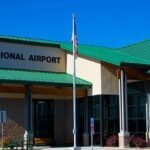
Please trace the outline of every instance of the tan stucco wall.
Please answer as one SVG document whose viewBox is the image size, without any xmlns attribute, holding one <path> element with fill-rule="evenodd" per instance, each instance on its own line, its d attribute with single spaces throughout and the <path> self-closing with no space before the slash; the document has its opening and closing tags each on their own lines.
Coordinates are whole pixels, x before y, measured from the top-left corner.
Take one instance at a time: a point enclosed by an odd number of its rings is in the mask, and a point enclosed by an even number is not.
<svg viewBox="0 0 150 150">
<path fill-rule="evenodd" d="M 54 138 L 57 145 L 65 145 L 63 144 L 69 145 L 73 143 L 73 137 L 72 130 L 73 128 L 72 119 L 73 121 L 72 116 L 73 118 L 72 109 L 72 101 L 70 100 L 71 101 L 61 100 L 55 100 L 54 103 L 55 103 L 54 108 Z"/>
<path fill-rule="evenodd" d="M 54 102 L 54 127 L 55 125 L 54 130 L 54 141 L 59 145 L 63 145 L 65 140 L 66 130 L 65 125 L 66 127 L 66 105 L 65 101 L 61 100 L 57 100 L 55 101 Z"/>
<path fill-rule="evenodd" d="M 69 145 L 73 145 L 73 110 L 72 112 L 73 108 L 73 105 L 72 101 L 68 101 L 66 105 L 66 109 L 67 107 L 66 112 L 66 119 L 67 117 L 66 122 L 66 130 L 67 128 L 66 133 L 66 144 Z"/>
<path fill-rule="evenodd" d="M 90 60 L 89 58 L 80 57 L 80 55 L 76 60 L 76 76 L 86 80 L 92 82 L 93 85 L 92 88 L 88 90 L 88 95 L 97 95 L 101 93 L 101 65 L 99 61 Z M 72 55 L 68 53 L 66 58 L 67 59 L 66 62 L 66 72 L 70 74 L 72 74 L 73 70 L 72 72 L 73 67 L 72 67 L 73 62 Z"/>
<path fill-rule="evenodd" d="M 8 141 L 10 140 L 15 141 L 19 143 L 21 143 L 23 140 L 23 136 L 25 131 L 24 124 L 24 103 L 23 99 L 17 99 L 13 98 L 13 99 L 2 98 L 1 100 L 0 98 L 0 110 L 5 110 L 7 115 L 7 120 L 5 124 L 4 125 L 4 139 Z M 0 134 L 1 136 L 1 132 L 0 130 Z"/>
<path fill-rule="evenodd" d="M 112 95 L 118 95 L 119 91 L 118 85 L 119 86 L 118 80 L 116 76 L 116 69 L 118 69 L 114 66 L 103 62 L 101 64 L 101 84 L 102 82 L 101 87 L 101 94 Z"/>
</svg>

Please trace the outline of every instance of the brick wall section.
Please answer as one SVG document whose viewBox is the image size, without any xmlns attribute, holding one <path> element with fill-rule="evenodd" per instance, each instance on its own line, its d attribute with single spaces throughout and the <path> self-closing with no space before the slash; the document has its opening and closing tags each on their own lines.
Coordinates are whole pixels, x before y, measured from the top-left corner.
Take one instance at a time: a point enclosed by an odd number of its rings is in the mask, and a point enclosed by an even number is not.
<svg viewBox="0 0 150 150">
<path fill-rule="evenodd" d="M 4 125 L 4 136 L 5 140 L 9 140 L 19 142 L 23 141 L 24 129 L 24 100 L 22 99 L 6 99 L 2 98 L 4 99 L 0 99 L 0 110 L 5 110 L 7 113 L 7 121 Z"/>
</svg>

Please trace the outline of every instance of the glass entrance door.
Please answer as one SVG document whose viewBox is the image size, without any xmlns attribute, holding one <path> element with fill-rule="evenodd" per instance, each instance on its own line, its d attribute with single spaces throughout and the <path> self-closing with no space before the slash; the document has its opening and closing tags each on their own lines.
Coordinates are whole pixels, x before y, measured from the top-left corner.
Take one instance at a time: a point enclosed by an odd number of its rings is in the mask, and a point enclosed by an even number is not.
<svg viewBox="0 0 150 150">
<path fill-rule="evenodd" d="M 54 143 L 53 142 L 54 132 L 54 101 L 52 100 L 38 100 L 34 102 L 34 140 L 36 145 L 39 144 L 45 145 L 50 144 Z"/>
</svg>

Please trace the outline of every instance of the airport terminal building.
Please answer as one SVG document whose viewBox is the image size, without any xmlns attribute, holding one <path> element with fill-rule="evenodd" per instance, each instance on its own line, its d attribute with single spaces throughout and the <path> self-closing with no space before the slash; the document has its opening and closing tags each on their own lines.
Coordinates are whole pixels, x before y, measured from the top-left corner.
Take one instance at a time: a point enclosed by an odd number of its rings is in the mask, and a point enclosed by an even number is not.
<svg viewBox="0 0 150 150">
<path fill-rule="evenodd" d="M 72 54 L 72 44 L 68 43 L 32 39 L 9 36 L 0 36 L 0 110 L 7 111 L 7 120 L 4 124 L 4 139 L 20 142 L 24 141 L 30 137 L 35 145 L 68 146 L 73 146 L 73 116 L 72 83 L 73 61 Z M 142 137 L 147 140 L 150 135 L 150 80 L 150 40 L 146 40 L 132 45 L 116 49 L 98 46 L 82 45 L 78 45 L 78 57 L 76 60 L 76 97 L 77 95 L 76 103 L 77 107 L 76 111 L 77 131 L 77 146 L 90 145 L 90 118 L 94 117 L 95 128 L 94 139 L 94 145 L 105 146 L 107 138 L 113 135 L 117 135 L 119 140 L 119 146 L 123 147 L 128 146 L 128 140 L 129 136 L 134 135 Z"/>
</svg>

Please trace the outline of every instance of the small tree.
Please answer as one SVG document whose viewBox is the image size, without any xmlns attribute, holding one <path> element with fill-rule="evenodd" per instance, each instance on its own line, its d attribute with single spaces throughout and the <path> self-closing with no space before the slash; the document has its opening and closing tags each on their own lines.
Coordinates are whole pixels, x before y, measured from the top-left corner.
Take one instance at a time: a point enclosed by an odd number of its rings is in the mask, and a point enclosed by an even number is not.
<svg viewBox="0 0 150 150">
<path fill-rule="evenodd" d="M 106 146 L 118 146 L 118 136 L 116 135 L 111 135 L 113 136 L 109 136 L 106 141 Z"/>
<path fill-rule="evenodd" d="M 140 148 L 145 147 L 146 147 L 146 141 L 141 137 L 137 137 L 133 135 L 132 136 L 131 135 L 129 139 L 130 145 L 130 146 L 135 147 L 142 147 Z"/>
</svg>

